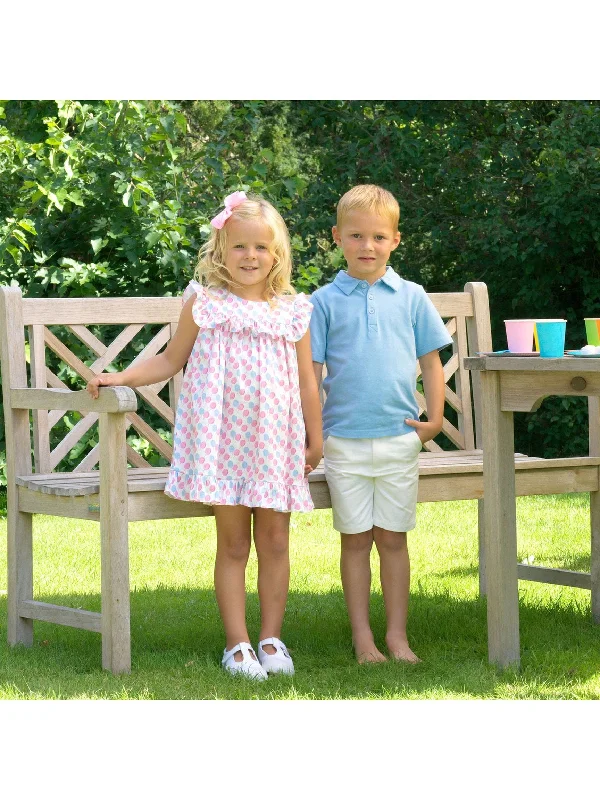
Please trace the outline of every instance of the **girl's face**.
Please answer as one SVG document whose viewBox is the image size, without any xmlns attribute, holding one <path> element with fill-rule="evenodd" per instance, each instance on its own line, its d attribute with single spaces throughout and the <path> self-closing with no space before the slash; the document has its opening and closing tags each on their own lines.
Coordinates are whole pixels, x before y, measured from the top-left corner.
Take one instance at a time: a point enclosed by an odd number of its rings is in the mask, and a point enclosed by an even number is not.
<svg viewBox="0 0 600 800">
<path fill-rule="evenodd" d="M 225 255 L 225 266 L 235 284 L 230 290 L 236 295 L 248 300 L 264 300 L 264 295 L 267 283 L 267 278 L 274 264 L 275 258 L 270 250 L 273 240 L 273 235 L 269 227 L 261 220 L 244 220 L 233 218 L 227 221 L 227 243 Z"/>
</svg>

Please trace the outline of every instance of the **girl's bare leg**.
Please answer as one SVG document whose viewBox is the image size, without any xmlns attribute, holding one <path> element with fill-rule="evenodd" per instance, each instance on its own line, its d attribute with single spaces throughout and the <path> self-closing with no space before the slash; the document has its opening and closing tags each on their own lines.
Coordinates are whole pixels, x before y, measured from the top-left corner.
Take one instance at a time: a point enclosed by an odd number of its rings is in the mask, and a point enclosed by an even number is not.
<svg viewBox="0 0 600 800">
<path fill-rule="evenodd" d="M 386 661 L 386 657 L 376 647 L 369 619 L 369 611 L 371 584 L 370 554 L 373 542 L 373 531 L 370 530 L 356 534 L 341 534 L 341 553 L 340 566 L 343 589 L 352 631 L 352 639 L 358 663 Z"/>
<path fill-rule="evenodd" d="M 415 663 L 420 661 L 409 646 L 406 630 L 409 597 L 410 575 L 410 563 L 407 545 L 407 536 L 405 532 L 392 532 L 376 526 L 373 529 L 374 538 L 380 559 L 380 575 L 386 613 L 387 625 L 386 643 L 392 657 L 397 660 Z"/>
<path fill-rule="evenodd" d="M 289 587 L 290 566 L 289 557 L 289 530 L 290 514 L 269 509 L 255 508 L 253 512 L 254 516 L 254 539 L 258 561 L 258 590 L 261 613 L 261 626 L 259 641 L 272 637 L 281 638 L 281 631 Z M 269 644 L 264 647 L 265 652 L 273 654 L 277 651 Z"/>
<path fill-rule="evenodd" d="M 250 641 L 247 629 L 245 615 L 246 607 L 245 574 L 251 543 L 251 509 L 243 506 L 234 506 L 214 505 L 214 510 L 217 532 L 217 549 L 214 573 L 215 593 L 226 636 L 226 649 L 230 649 L 241 641 Z M 236 661 L 242 661 L 242 654 L 238 652 L 234 657 Z"/>
</svg>

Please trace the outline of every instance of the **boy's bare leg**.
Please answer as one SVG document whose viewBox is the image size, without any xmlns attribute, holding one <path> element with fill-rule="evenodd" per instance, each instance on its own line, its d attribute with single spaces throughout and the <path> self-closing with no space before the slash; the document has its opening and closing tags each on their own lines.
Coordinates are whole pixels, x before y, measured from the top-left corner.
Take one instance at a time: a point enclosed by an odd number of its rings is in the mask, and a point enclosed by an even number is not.
<svg viewBox="0 0 600 800">
<path fill-rule="evenodd" d="M 375 644 L 369 621 L 369 607 L 371 584 L 370 554 L 373 542 L 373 531 L 369 530 L 358 534 L 341 534 L 341 553 L 340 566 L 343 589 L 352 631 L 353 646 L 359 663 L 386 661 L 386 657 L 379 651 Z"/>
<path fill-rule="evenodd" d="M 410 578 L 410 565 L 406 533 L 389 531 L 374 525 L 373 535 L 380 559 L 380 574 L 387 621 L 386 643 L 392 657 L 398 660 L 417 664 L 420 660 L 410 648 L 407 638 L 406 629 L 408 609 Z"/>
</svg>

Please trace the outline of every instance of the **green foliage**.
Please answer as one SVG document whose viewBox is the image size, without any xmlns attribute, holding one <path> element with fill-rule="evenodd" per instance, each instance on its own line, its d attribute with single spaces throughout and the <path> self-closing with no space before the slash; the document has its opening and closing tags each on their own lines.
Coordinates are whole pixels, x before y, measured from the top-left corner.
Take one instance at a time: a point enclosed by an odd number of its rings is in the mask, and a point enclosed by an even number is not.
<svg viewBox="0 0 600 800">
<path fill-rule="evenodd" d="M 495 346 L 504 346 L 503 318 L 566 316 L 568 347 L 584 343 L 583 316 L 600 316 L 600 216 L 596 210 L 600 180 L 600 103 L 593 101 L 68 101 L 0 101 L 0 282 L 16 281 L 28 296 L 142 296 L 179 294 L 189 279 L 210 218 L 220 209 L 224 195 L 239 188 L 265 195 L 280 209 L 290 228 L 295 263 L 294 280 L 297 289 L 308 292 L 330 280 L 343 265 L 341 253 L 330 241 L 337 200 L 353 183 L 374 182 L 389 188 L 400 200 L 402 241 L 391 262 L 406 277 L 433 291 L 459 290 L 467 280 L 483 280 L 489 285 Z M 533 454 L 552 456 L 586 451 L 585 403 L 549 400 L 533 417 L 517 419 L 517 448 Z M 569 419 L 565 425 L 550 424 L 558 412 Z"/>
<path fill-rule="evenodd" d="M 178 275 L 188 267 L 199 244 L 197 215 L 190 219 L 182 213 L 183 187 L 181 157 L 188 123 L 176 104 L 167 101 L 148 103 L 113 101 L 95 102 L 57 101 L 55 112 L 30 126 L 38 133 L 34 142 L 22 138 L 22 116 L 32 117 L 32 104 L 23 103 L 17 133 L 0 128 L 0 165 L 5 196 L 11 197 L 10 210 L 0 227 L 0 278 L 4 281 L 16 280 L 29 296 L 72 296 L 168 294 L 178 290 Z M 7 123 L 19 113 L 7 103 Z"/>
</svg>

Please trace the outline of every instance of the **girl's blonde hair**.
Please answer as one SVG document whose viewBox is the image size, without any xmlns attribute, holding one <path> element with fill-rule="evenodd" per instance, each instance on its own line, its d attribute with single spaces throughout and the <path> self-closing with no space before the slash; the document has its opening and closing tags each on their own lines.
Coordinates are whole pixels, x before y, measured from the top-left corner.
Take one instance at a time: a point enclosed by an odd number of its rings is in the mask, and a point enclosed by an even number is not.
<svg viewBox="0 0 600 800">
<path fill-rule="evenodd" d="M 195 271 L 195 276 L 198 281 L 209 288 L 226 288 L 237 285 L 225 267 L 225 257 L 227 245 L 227 230 L 231 219 L 248 220 L 260 219 L 267 225 L 274 236 L 269 249 L 274 258 L 274 264 L 267 278 L 265 293 L 266 299 L 270 301 L 278 296 L 296 294 L 291 284 L 292 261 L 289 234 L 284 220 L 272 204 L 258 195 L 249 195 L 246 200 L 233 209 L 231 216 L 220 229 L 212 228 L 209 240 L 201 247 L 198 264 Z"/>
</svg>

